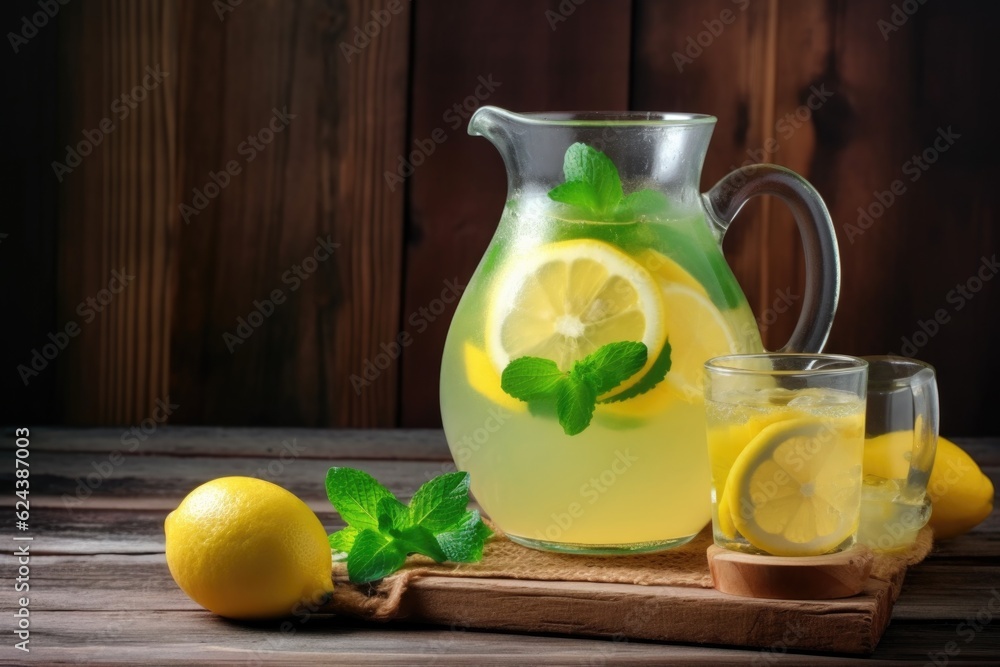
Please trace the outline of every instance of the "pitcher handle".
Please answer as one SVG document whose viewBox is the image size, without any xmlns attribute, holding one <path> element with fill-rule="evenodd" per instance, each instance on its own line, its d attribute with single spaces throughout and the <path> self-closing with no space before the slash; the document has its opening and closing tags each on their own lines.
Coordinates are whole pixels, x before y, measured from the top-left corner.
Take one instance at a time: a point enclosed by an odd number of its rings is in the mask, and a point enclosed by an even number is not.
<svg viewBox="0 0 1000 667">
<path fill-rule="evenodd" d="M 764 194 L 776 196 L 791 209 L 802 238 L 806 259 L 806 287 L 801 314 L 792 335 L 780 352 L 821 352 L 827 340 L 839 300 L 840 270 L 838 246 L 832 221 L 826 206 L 819 194 L 811 184 L 793 171 L 770 163 L 743 167 L 730 173 L 702 196 L 719 243 L 738 212 L 751 197 Z"/>
</svg>

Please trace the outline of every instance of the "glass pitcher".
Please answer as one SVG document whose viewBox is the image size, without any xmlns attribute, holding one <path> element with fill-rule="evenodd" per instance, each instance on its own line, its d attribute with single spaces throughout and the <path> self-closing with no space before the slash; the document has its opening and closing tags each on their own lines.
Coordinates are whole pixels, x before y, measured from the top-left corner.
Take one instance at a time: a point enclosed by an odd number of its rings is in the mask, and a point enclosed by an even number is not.
<svg viewBox="0 0 1000 667">
<path fill-rule="evenodd" d="M 707 193 L 699 193 L 701 170 L 716 119 L 706 115 L 667 113 L 515 113 L 483 106 L 470 119 L 469 134 L 488 138 L 502 154 L 508 174 L 508 196 L 497 231 L 463 295 L 449 329 L 442 362 L 440 402 L 445 433 L 457 467 L 471 474 L 472 490 L 483 509 L 513 541 L 530 547 L 575 553 L 610 554 L 662 550 L 688 542 L 710 521 L 710 478 L 702 389 L 704 361 L 722 354 L 763 352 L 759 331 L 747 301 L 724 258 L 720 245 L 727 227 L 749 197 L 760 194 L 776 195 L 793 210 L 806 250 L 806 290 L 800 319 L 784 351 L 821 352 L 831 327 L 839 292 L 839 258 L 832 223 L 820 196 L 805 180 L 781 166 L 757 165 L 731 172 Z"/>
</svg>

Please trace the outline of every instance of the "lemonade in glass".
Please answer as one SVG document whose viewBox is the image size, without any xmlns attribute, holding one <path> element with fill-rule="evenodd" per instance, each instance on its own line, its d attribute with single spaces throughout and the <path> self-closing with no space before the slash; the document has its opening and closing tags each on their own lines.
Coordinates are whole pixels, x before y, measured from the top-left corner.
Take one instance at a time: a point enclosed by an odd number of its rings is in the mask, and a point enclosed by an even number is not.
<svg viewBox="0 0 1000 667">
<path fill-rule="evenodd" d="M 762 354 L 729 356 L 711 360 L 706 365 L 706 409 L 713 498 L 713 532 L 716 545 L 732 550 L 779 556 L 814 556 L 843 550 L 855 544 L 860 512 L 864 431 L 866 362 L 839 355 Z"/>
</svg>

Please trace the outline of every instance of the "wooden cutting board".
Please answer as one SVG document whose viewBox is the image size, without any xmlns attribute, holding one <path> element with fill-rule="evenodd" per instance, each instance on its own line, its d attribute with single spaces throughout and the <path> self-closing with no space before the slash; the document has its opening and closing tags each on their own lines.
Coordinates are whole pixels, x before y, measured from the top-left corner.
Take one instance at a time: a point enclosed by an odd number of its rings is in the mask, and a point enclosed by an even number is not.
<svg viewBox="0 0 1000 667">
<path fill-rule="evenodd" d="M 888 582 L 873 580 L 862 594 L 848 599 L 823 601 L 784 601 L 734 597 L 710 589 L 620 584 L 428 577 L 415 580 L 405 592 L 397 619 L 448 626 L 458 630 L 477 628 L 504 631 L 563 634 L 662 641 L 862 654 L 873 652 L 890 620 L 894 600 L 897 594 Z"/>
<path fill-rule="evenodd" d="M 789 649 L 857 654 L 873 653 L 890 620 L 907 568 L 905 561 L 892 559 L 879 565 L 861 595 L 837 600 L 770 600 L 732 596 L 704 587 L 573 581 L 555 581 L 485 576 L 435 575 L 433 568 L 407 580 L 405 585 L 373 587 L 339 582 L 330 610 L 379 620 L 415 622 L 446 626 L 458 631 L 475 628 L 509 632 L 552 633 L 612 638 L 754 647 L 782 652 Z M 391 614 L 359 612 L 356 603 L 338 604 L 339 595 L 393 597 Z M 924 551 L 911 560 L 920 561 L 931 546 L 928 534 Z"/>
</svg>

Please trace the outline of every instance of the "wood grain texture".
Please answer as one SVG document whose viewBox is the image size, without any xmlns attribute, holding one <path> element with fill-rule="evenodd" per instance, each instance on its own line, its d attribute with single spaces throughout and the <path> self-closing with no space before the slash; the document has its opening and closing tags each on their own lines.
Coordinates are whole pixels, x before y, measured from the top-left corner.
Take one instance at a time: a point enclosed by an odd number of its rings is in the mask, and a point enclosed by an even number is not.
<svg viewBox="0 0 1000 667">
<path fill-rule="evenodd" d="M 990 433 L 990 403 L 984 382 L 1000 370 L 1000 352 L 993 343 L 1000 288 L 995 280 L 979 283 L 976 274 L 984 265 L 998 250 L 996 216 L 985 212 L 993 206 L 991 192 L 1000 172 L 990 156 L 1000 145 L 1000 130 L 983 112 L 1000 104 L 1000 94 L 995 87 L 971 85 L 989 59 L 984 41 L 970 37 L 1000 18 L 998 6 L 959 1 L 940 8 L 928 4 L 895 30 L 886 30 L 894 3 L 876 2 L 782 3 L 779 34 L 786 56 L 779 57 L 778 92 L 785 105 L 803 102 L 810 86 L 825 84 L 835 95 L 811 117 L 811 130 L 796 133 L 789 142 L 790 165 L 811 179 L 826 199 L 837 227 L 843 267 L 842 297 L 828 349 L 851 354 L 899 353 L 924 359 L 938 367 L 944 431 L 955 433 Z M 780 283 L 801 283 L 801 274 L 792 261 L 773 267 Z M 924 170 L 913 160 L 937 141 L 944 148 Z M 974 278 L 981 289 L 966 299 L 955 287 Z M 939 138 L 950 128 L 960 135 L 951 145 Z M 791 222 L 777 220 L 776 229 L 788 230 Z M 896 181 L 901 194 L 890 191 Z M 939 312 L 943 322 L 933 322 Z"/>
<path fill-rule="evenodd" d="M 373 1 L 304 1 L 239 5 L 220 21 L 211 3 L 186 2 L 182 18 L 186 42 L 200 45 L 183 53 L 180 142 L 183 148 L 179 204 L 192 205 L 211 183 L 210 175 L 233 163 L 241 171 L 182 228 L 178 244 L 180 260 L 173 335 L 172 398 L 181 406 L 176 417 L 186 422 L 374 426 L 396 423 L 396 367 L 381 371 L 380 380 L 361 393 L 351 381 L 398 331 L 403 191 L 390 192 L 382 175 L 404 145 L 409 14 L 407 2 L 363 49 L 355 46 L 356 33 L 382 5 Z M 260 306 L 277 292 L 282 303 Z M 330 252 L 320 239 L 340 246 Z M 253 328 L 238 330 L 241 317 Z"/>
<path fill-rule="evenodd" d="M 439 129 L 447 138 L 407 180 L 408 194 L 407 244 L 402 326 L 414 337 L 402 356 L 400 423 L 412 427 L 439 426 L 438 382 L 445 337 L 456 303 L 440 304 L 441 294 L 454 282 L 464 285 L 471 277 L 497 227 L 506 197 L 506 172 L 496 149 L 484 139 L 466 135 L 470 112 L 483 103 L 521 111 L 592 109 L 621 110 L 628 107 L 630 18 L 628 2 L 576 4 L 554 0 L 490 0 L 486 2 L 430 2 L 417 5 L 415 17 L 409 153 Z M 496 85 L 483 86 L 479 77 Z"/>
<path fill-rule="evenodd" d="M 823 600 L 847 598 L 861 593 L 869 579 L 875 555 L 868 547 L 857 546 L 841 553 L 802 558 L 764 557 L 732 551 L 713 545 L 708 548 L 707 558 L 716 590 L 733 595 L 776 600 Z M 896 585 L 902 585 L 902 579 L 892 582 Z"/>
<path fill-rule="evenodd" d="M 429 577 L 415 580 L 403 597 L 403 618 L 436 625 L 477 627 L 512 632 L 553 632 L 587 636 L 768 648 L 788 639 L 790 627 L 802 634 L 796 639 L 801 649 L 849 654 L 872 653 L 888 622 L 892 593 L 886 583 L 872 580 L 862 595 L 842 600 L 810 601 L 776 601 L 733 596 L 710 589 L 601 583 L 522 581 L 507 579 L 450 579 L 442 577 Z"/>
<path fill-rule="evenodd" d="M 703 189 L 748 159 L 787 165 L 812 181 L 829 204 L 841 243 L 843 294 L 828 349 L 853 354 L 901 352 L 938 366 L 944 428 L 953 433 L 994 435 L 991 389 L 1000 367 L 994 321 L 1000 294 L 993 257 L 998 245 L 995 197 L 1000 130 L 990 111 L 1000 105 L 1000 88 L 983 84 L 993 72 L 990 29 L 1000 18 L 1000 6 L 971 0 L 922 4 L 912 17 L 893 25 L 894 0 L 624 0 L 620 3 L 404 1 L 382 28 L 376 19 L 388 4 L 377 0 L 296 0 L 226 5 L 222 2 L 98 0 L 67 5 L 11 60 L 8 179 L 13 205 L 0 230 L 0 274 L 12 295 L 4 341 L 3 412 L 46 423 L 128 424 L 150 416 L 156 399 L 170 396 L 179 406 L 175 423 L 325 426 L 437 426 L 439 357 L 454 305 L 436 300 L 470 277 L 497 224 L 504 197 L 504 169 L 493 147 L 464 133 L 470 109 L 485 102 L 518 110 L 588 108 L 702 111 L 720 118 L 704 170 Z M 798 234 L 782 205 L 764 200 L 750 202 L 726 238 L 727 255 L 758 316 L 768 348 L 782 346 L 796 319 L 804 280 Z M 83 330 L 25 389 L 16 369 L 71 321 Z M 59 183 L 50 167 L 107 117 L 115 128 Z M 124 267 L 137 279 L 89 321 L 78 309 Z M 141 82 L 147 64 L 171 73 L 125 116 L 111 104 Z M 282 279 L 328 236 L 341 246 L 302 283 Z M 284 106 L 296 117 L 261 150 L 239 151 Z M 4 5 L 11 27 L 37 9 L 37 3 L 19 0 Z M 276 289 L 287 299 L 268 317 L 251 315 Z M 232 160 L 240 170 L 217 193 L 212 178 Z M 422 162 L 401 184 L 393 175 L 415 153 Z M 949 127 L 958 136 L 945 152 L 932 148 Z M 816 88 L 833 93 L 816 108 L 807 108 Z M 394 345 L 403 331 L 414 339 L 398 357 Z M 476 98 L 480 76 L 497 84 Z M 912 159 L 931 149 L 924 171 Z M 198 214 L 180 214 L 203 196 Z"/>
<path fill-rule="evenodd" d="M 233 465 L 232 444 L 223 442 L 216 449 L 227 456 L 199 458 L 202 468 L 183 467 L 186 457 L 164 457 L 152 463 L 164 471 L 145 485 L 146 470 L 129 482 L 129 469 L 123 465 L 97 490 L 84 507 L 70 512 L 59 505 L 31 512 L 37 535 L 32 561 L 32 661 L 41 664 L 245 664 L 250 661 L 278 665 L 343 664 L 665 664 L 743 665 L 757 663 L 790 665 L 897 664 L 903 661 L 928 662 L 954 640 L 961 652 L 950 657 L 949 664 L 992 663 L 1000 651 L 1000 629 L 995 622 L 986 625 L 968 642 L 956 632 L 960 624 L 988 606 L 1000 584 L 1000 513 L 996 512 L 970 534 L 938 545 L 927 561 L 910 571 L 894 609 L 892 621 L 871 659 L 805 653 L 783 638 L 762 652 L 753 650 L 560 636 L 563 629 L 553 626 L 546 635 L 470 631 L 462 622 L 447 628 L 401 624 L 370 624 L 320 614 L 282 629 L 281 622 L 246 624 L 227 622 L 195 607 L 172 582 L 163 559 L 162 519 L 170 508 L 160 500 L 170 496 L 175 504 L 197 474 L 220 475 Z M 31 446 L 53 457 L 68 456 L 72 450 L 87 461 L 104 459 L 121 444 L 113 431 L 99 438 L 94 431 L 40 430 Z M 81 474 L 89 464 L 69 461 L 61 465 L 50 461 L 32 468 L 39 494 L 61 488 L 59 478 Z M 997 485 L 1000 481 L 1000 448 L 995 440 L 961 440 Z M 254 437 L 246 436 L 245 456 L 259 456 L 271 451 L 272 444 L 294 436 L 295 430 L 259 429 Z M 163 429 L 161 447 L 205 437 L 203 429 Z M 324 448 L 334 455 L 356 455 L 356 435 L 348 434 L 343 443 L 334 430 Z M 374 431 L 370 436 L 391 446 L 409 433 Z M 393 482 L 397 490 L 419 484 L 419 460 L 414 472 Z M 381 462 L 361 459 L 354 464 L 382 475 Z M 498 609 L 514 615 L 518 610 L 505 595 Z M 328 509 L 319 515 L 328 528 L 336 523 Z M 129 495 L 119 495 L 117 483 L 129 484 Z M 11 609 L 9 596 L 0 601 L 5 614 Z M 147 510 L 138 506 L 150 499 L 158 506 Z M 430 439 L 427 432 L 412 435 L 416 440 Z M 443 438 L 438 433 L 438 448 L 445 453 Z M 9 484 L 9 471 L 0 477 Z M 1 585 L 13 585 L 8 576 Z"/>
<path fill-rule="evenodd" d="M 758 157 L 774 124 L 774 78 L 776 1 L 746 2 L 727 0 L 693 3 L 672 3 L 644 0 L 636 2 L 631 108 L 639 109 L 703 113 L 716 116 L 718 120 L 702 174 L 702 190 L 706 190 L 735 168 L 760 161 Z M 726 256 L 755 313 L 760 317 L 772 301 L 768 270 L 772 261 L 768 230 L 770 203 L 765 199 L 754 199 L 747 204 L 727 234 L 725 244 Z M 784 344 L 762 328 L 766 347 L 775 348 Z"/>
<path fill-rule="evenodd" d="M 171 208 L 176 186 L 176 38 L 175 1 L 165 0 L 137 4 L 120 0 L 104 0 L 65 8 L 77 25 L 85 26 L 64 54 L 64 65 L 70 69 L 71 118 L 67 123 L 68 143 L 80 152 L 79 163 L 60 158 L 72 171 L 61 172 L 63 197 L 59 241 L 59 282 L 58 323 L 76 322 L 81 330 L 62 354 L 58 368 L 66 421 L 85 424 L 134 422 L 149 416 L 157 399 L 168 394 L 169 283 L 176 219 Z"/>
</svg>

